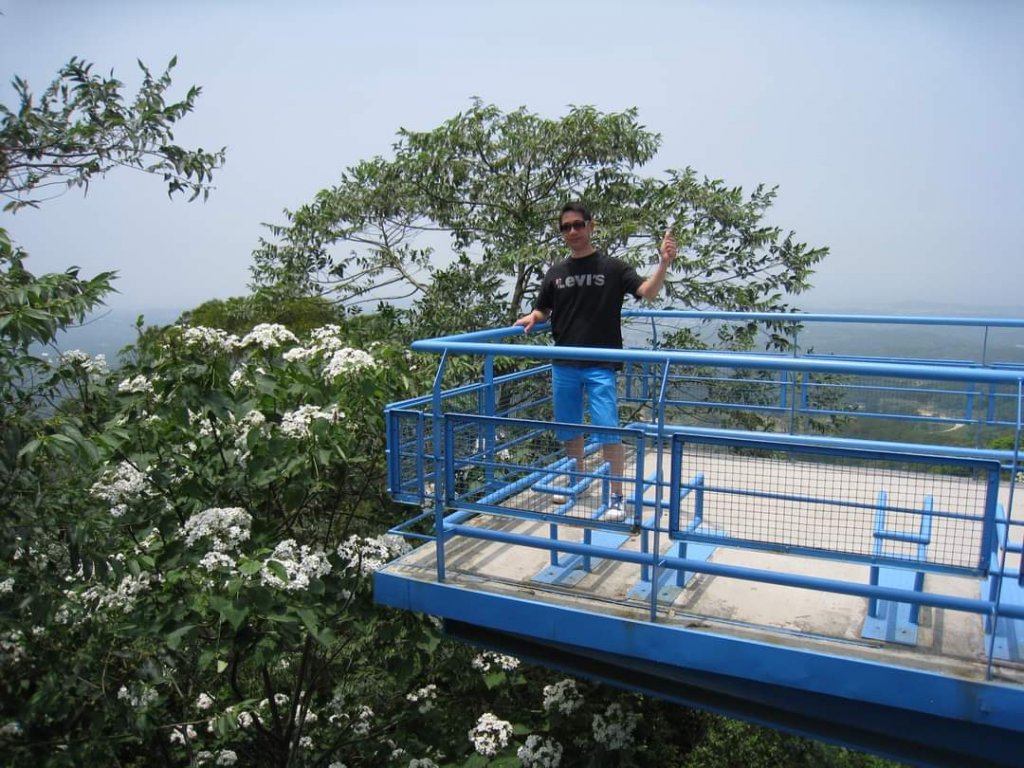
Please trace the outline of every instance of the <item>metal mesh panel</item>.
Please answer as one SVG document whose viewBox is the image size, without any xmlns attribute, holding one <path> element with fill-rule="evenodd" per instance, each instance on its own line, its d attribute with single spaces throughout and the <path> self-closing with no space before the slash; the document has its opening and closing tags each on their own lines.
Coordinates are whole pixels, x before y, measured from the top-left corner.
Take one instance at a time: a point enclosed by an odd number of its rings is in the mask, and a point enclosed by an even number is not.
<svg viewBox="0 0 1024 768">
<path fill-rule="evenodd" d="M 920 563 L 950 569 L 977 570 L 983 567 L 987 472 L 945 465 L 940 458 L 927 465 L 870 458 L 775 451 L 687 441 L 682 448 L 680 471 L 681 487 L 690 491 L 681 502 L 679 528 L 695 528 L 696 538 L 785 551 L 827 553 L 852 559 Z"/>
<path fill-rule="evenodd" d="M 433 401 L 429 396 L 405 403 L 402 407 L 388 410 L 389 483 L 396 501 L 408 503 L 421 503 L 433 493 L 434 462 L 434 434 Z M 472 413 L 480 412 L 486 408 L 486 388 L 480 385 L 449 392 L 442 394 L 442 409 L 450 409 Z"/>
<path fill-rule="evenodd" d="M 550 423 L 499 419 L 477 419 L 466 416 L 450 416 L 448 422 L 451 467 L 450 484 L 445 498 L 450 506 L 520 515 L 556 516 L 561 519 L 582 522 L 600 519 L 605 513 L 614 482 L 625 479 L 624 488 L 632 489 L 639 470 L 637 433 L 627 430 L 596 430 L 582 426 L 560 426 L 557 436 Z M 622 474 L 613 474 L 605 448 L 596 442 L 597 431 L 606 436 L 615 433 L 622 441 L 619 449 L 623 454 Z M 568 457 L 564 440 L 583 438 L 586 454 L 582 467 Z"/>
</svg>

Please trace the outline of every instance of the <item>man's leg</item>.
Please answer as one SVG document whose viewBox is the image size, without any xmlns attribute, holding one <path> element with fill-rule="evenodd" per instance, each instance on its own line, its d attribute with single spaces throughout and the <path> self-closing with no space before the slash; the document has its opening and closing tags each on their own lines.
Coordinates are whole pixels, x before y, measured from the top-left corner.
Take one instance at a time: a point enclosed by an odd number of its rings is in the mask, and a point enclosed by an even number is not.
<svg viewBox="0 0 1024 768">
<path fill-rule="evenodd" d="M 583 382 L 581 376 L 581 367 L 556 365 L 552 365 L 552 380 L 554 415 L 556 421 L 567 423 L 582 424 L 583 416 Z M 567 457 L 576 459 L 576 472 L 582 472 L 584 468 L 584 442 L 583 435 L 576 431 L 562 433 L 556 430 L 556 437 L 564 444 Z"/>
<path fill-rule="evenodd" d="M 595 425 L 611 427 L 618 427 L 617 392 L 617 377 L 614 369 L 596 367 L 587 369 L 586 378 L 591 421 Z M 610 520 L 624 520 L 626 515 L 622 505 L 623 488 L 621 479 L 624 471 L 624 450 L 618 435 L 598 434 L 598 439 L 602 444 L 602 454 L 604 459 L 610 466 L 611 478 L 609 484 L 610 497 L 609 509 L 604 518 Z"/>
<path fill-rule="evenodd" d="M 617 443 L 605 443 L 602 447 L 602 452 L 604 460 L 610 464 L 610 470 L 613 477 L 610 481 L 610 493 L 614 496 L 622 496 L 622 484 L 621 479 L 624 469 L 624 452 L 622 442 Z"/>
</svg>

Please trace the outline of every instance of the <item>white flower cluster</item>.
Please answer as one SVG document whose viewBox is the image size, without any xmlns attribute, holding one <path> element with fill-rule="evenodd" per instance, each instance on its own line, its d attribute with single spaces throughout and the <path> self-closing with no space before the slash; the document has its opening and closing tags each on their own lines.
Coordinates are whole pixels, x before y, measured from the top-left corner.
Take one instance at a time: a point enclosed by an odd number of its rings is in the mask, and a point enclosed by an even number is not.
<svg viewBox="0 0 1024 768">
<path fill-rule="evenodd" d="M 231 388 L 236 388 L 243 383 L 246 377 L 246 372 L 244 368 L 233 370 L 229 378 L 229 384 Z"/>
<path fill-rule="evenodd" d="M 208 693 L 202 692 L 198 697 L 195 703 L 196 709 L 203 711 L 209 710 L 214 705 L 215 701 Z"/>
<path fill-rule="evenodd" d="M 339 410 L 337 406 L 332 406 L 328 409 L 322 409 L 316 406 L 304 405 L 293 411 L 287 412 L 282 416 L 280 427 L 282 432 L 287 436 L 294 439 L 302 439 L 310 436 L 310 425 L 314 419 L 321 419 L 336 423 L 345 418 L 345 413 Z"/>
<path fill-rule="evenodd" d="M 375 538 L 363 537 L 353 535 L 345 542 L 338 546 L 336 552 L 338 556 L 347 562 L 345 571 L 352 571 L 357 570 L 365 574 L 370 574 L 379 570 L 392 559 L 408 552 L 410 548 L 407 542 L 400 536 L 393 534 L 384 534 Z"/>
<path fill-rule="evenodd" d="M 520 661 L 517 657 L 490 652 L 483 652 L 474 658 L 472 662 L 473 668 L 485 673 L 489 672 L 493 666 L 505 671 L 513 671 L 520 665 Z"/>
<path fill-rule="evenodd" d="M 216 766 L 232 766 L 236 764 L 238 760 L 237 753 L 232 750 L 225 749 L 219 752 L 216 761 Z"/>
<path fill-rule="evenodd" d="M 365 736 L 369 734 L 371 723 L 374 713 L 369 706 L 361 705 L 357 713 L 356 722 L 352 724 L 352 729 L 355 734 L 361 736 Z"/>
<path fill-rule="evenodd" d="M 87 589 L 81 593 L 81 600 L 86 601 L 96 600 L 95 610 L 115 609 L 127 613 L 133 609 L 138 596 L 149 590 L 152 584 L 160 584 L 163 580 L 163 576 L 154 576 L 143 570 L 136 576 L 129 574 L 124 576 L 116 590 L 112 590 L 102 585 L 96 585 Z"/>
<path fill-rule="evenodd" d="M 286 539 L 278 544 L 271 555 L 264 563 L 260 571 L 262 584 L 290 591 L 295 591 L 307 588 L 311 580 L 330 573 L 331 565 L 323 551 L 312 551 L 308 545 L 299 546 L 294 539 Z M 285 572 L 285 579 L 280 578 L 269 565 L 272 561 L 282 566 Z"/>
<path fill-rule="evenodd" d="M 418 703 L 418 711 L 424 714 L 434 709 L 437 696 L 437 686 L 433 683 L 428 685 L 406 695 L 406 699 L 412 703 Z"/>
<path fill-rule="evenodd" d="M 426 757 L 422 758 L 415 758 L 411 759 L 407 767 L 408 768 L 438 768 L 438 764 L 431 759 Z"/>
<path fill-rule="evenodd" d="M 468 733 L 468 738 L 473 744 L 475 751 L 480 754 L 488 757 L 496 755 L 499 750 L 507 746 L 513 730 L 511 723 L 501 720 L 491 713 L 484 713 L 478 720 L 476 725 Z"/>
<path fill-rule="evenodd" d="M 524 745 L 517 750 L 517 755 L 524 768 L 559 768 L 561 760 L 563 749 L 560 743 L 552 739 L 533 734 L 529 736 Z"/>
<path fill-rule="evenodd" d="M 144 374 L 140 374 L 134 377 L 122 380 L 118 385 L 117 390 L 120 393 L 149 393 L 153 392 L 153 387 L 151 382 Z"/>
<path fill-rule="evenodd" d="M 147 707 L 158 700 L 159 695 L 156 689 L 151 686 L 143 684 L 139 685 L 133 685 L 131 689 L 124 685 L 121 686 L 117 695 L 118 700 L 126 701 L 131 706 L 138 709 L 143 709 Z"/>
<path fill-rule="evenodd" d="M 184 746 L 186 743 L 194 741 L 197 737 L 197 733 L 192 725 L 188 724 L 183 730 L 178 728 L 173 729 L 170 734 L 169 739 L 170 743 Z"/>
<path fill-rule="evenodd" d="M 183 344 L 188 348 L 203 351 L 221 351 L 230 352 L 240 345 L 239 338 L 220 329 L 202 326 L 184 327 L 181 337 Z"/>
<path fill-rule="evenodd" d="M 61 353 L 59 359 L 62 364 L 72 367 L 80 367 L 88 374 L 92 377 L 98 377 L 103 376 L 109 373 L 109 368 L 105 354 L 99 354 L 95 358 L 83 351 L 76 349 Z"/>
<path fill-rule="evenodd" d="M 324 354 L 343 348 L 344 344 L 340 337 L 341 329 L 338 325 L 328 325 L 313 330 L 310 335 L 310 343 L 308 347 L 295 347 L 284 353 L 283 358 L 289 362 L 299 362 L 309 360 Z"/>
<path fill-rule="evenodd" d="M 293 333 L 284 326 L 279 324 L 270 324 L 264 323 L 256 326 L 241 339 L 240 347 L 257 346 L 265 350 L 278 347 L 286 343 L 296 343 L 298 340 Z"/>
<path fill-rule="evenodd" d="M 266 423 L 266 418 L 260 411 L 253 409 L 248 412 L 236 422 L 238 433 L 238 438 L 235 443 L 241 441 L 243 448 L 245 439 L 250 431 L 254 429 L 260 429 Z"/>
<path fill-rule="evenodd" d="M 19 736 L 23 733 L 23 729 L 20 723 L 16 721 L 9 721 L 0 727 L 0 739 L 10 739 Z"/>
<path fill-rule="evenodd" d="M 109 470 L 104 473 L 101 479 L 92 486 L 91 492 L 95 497 L 108 501 L 111 505 L 111 515 L 116 518 L 124 515 L 127 510 L 127 503 L 149 493 L 148 488 L 148 481 L 145 473 L 139 470 L 127 461 L 123 461 L 113 471 Z"/>
<path fill-rule="evenodd" d="M 200 568 L 206 571 L 211 572 L 221 569 L 232 571 L 237 567 L 237 560 L 230 555 L 222 552 L 214 551 L 208 551 L 200 560 L 198 564 Z"/>
<path fill-rule="evenodd" d="M 237 550 L 240 545 L 250 537 L 252 518 L 243 508 L 235 508 L 210 508 L 191 516 L 182 527 L 181 531 L 184 536 L 186 546 L 191 547 L 201 540 L 205 540 L 209 545 L 211 552 L 226 553 Z"/>
<path fill-rule="evenodd" d="M 23 633 L 19 630 L 13 629 L 0 634 L 0 660 L 6 665 L 11 665 L 16 664 L 22 661 L 27 657 L 27 653 L 23 643 Z"/>
<path fill-rule="evenodd" d="M 0 595 L 11 594 L 13 591 L 15 580 L 13 577 L 10 577 L 0 582 Z"/>
<path fill-rule="evenodd" d="M 546 712 L 556 711 L 561 714 L 570 715 L 583 705 L 583 699 L 577 688 L 575 680 L 571 678 L 567 678 L 557 683 L 545 686 L 543 690 L 543 707 Z"/>
<path fill-rule="evenodd" d="M 640 718 L 636 713 L 625 712 L 618 703 L 613 703 L 608 706 L 604 715 L 595 714 L 592 723 L 594 740 L 609 750 L 620 750 L 630 746 L 634 732 Z"/>
<path fill-rule="evenodd" d="M 335 351 L 325 366 L 323 373 L 324 379 L 329 382 L 344 374 L 349 374 L 377 367 L 378 363 L 374 357 L 368 353 L 358 349 L 346 347 Z"/>
<path fill-rule="evenodd" d="M 235 446 L 239 463 L 246 464 L 251 454 L 249 447 L 249 434 L 254 431 L 259 435 L 263 433 L 267 419 L 260 411 L 252 409 L 237 421 L 232 413 L 231 418 L 235 435 Z"/>
</svg>

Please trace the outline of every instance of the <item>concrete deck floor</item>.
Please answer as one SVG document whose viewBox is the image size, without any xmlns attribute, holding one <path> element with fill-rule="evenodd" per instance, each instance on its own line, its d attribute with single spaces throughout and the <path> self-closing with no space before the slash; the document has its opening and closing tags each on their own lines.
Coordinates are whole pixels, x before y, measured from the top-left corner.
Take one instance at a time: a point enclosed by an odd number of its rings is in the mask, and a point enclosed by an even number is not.
<svg viewBox="0 0 1024 768">
<path fill-rule="evenodd" d="M 970 680 L 985 680 L 988 663 L 981 615 L 922 606 L 915 647 L 861 637 L 869 603 L 865 598 L 728 578 L 699 573 L 668 602 L 659 602 L 655 612 L 656 622 L 800 649 L 925 670 Z M 638 564 L 595 559 L 592 570 L 571 585 L 544 583 L 535 578 L 551 565 L 549 551 L 459 536 L 446 543 L 446 583 L 460 587 L 642 621 L 651 621 L 651 599 L 630 595 L 641 582 Z M 720 546 L 709 555 L 710 562 L 869 584 L 869 566 L 864 564 Z M 429 542 L 386 567 L 401 577 L 424 581 L 436 581 L 436 545 Z M 546 539 L 551 529 L 547 522 L 479 513 L 463 524 Z M 923 590 L 979 600 L 984 581 L 978 577 L 927 573 Z M 639 550 L 641 536 L 611 531 L 594 532 L 601 545 Z M 992 679 L 1024 686 L 1024 664 L 996 661 Z M 580 542 L 585 529 L 568 523 L 557 528 L 560 540 Z M 1002 488 L 1004 506 L 1010 489 Z M 671 543 L 662 535 L 663 549 Z"/>
</svg>

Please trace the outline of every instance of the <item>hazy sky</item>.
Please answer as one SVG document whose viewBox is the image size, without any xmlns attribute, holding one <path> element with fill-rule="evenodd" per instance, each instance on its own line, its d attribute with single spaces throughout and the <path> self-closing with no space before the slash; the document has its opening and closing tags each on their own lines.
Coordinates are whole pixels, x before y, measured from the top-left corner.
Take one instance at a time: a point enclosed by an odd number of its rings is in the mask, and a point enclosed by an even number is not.
<svg viewBox="0 0 1024 768">
<path fill-rule="evenodd" d="M 455 2 L 284 2 L 0 0 L 0 100 L 14 106 L 9 80 L 18 73 L 40 93 L 70 56 L 82 56 L 136 88 L 138 58 L 157 71 L 176 53 L 175 95 L 196 83 L 204 89 L 196 110 L 175 133 L 183 146 L 228 147 L 228 160 L 207 203 L 168 202 L 161 180 L 122 170 L 94 183 L 86 197 L 74 190 L 36 210 L 0 215 L 0 222 L 31 255 L 29 265 L 36 273 L 79 265 L 87 275 L 110 268 L 120 272 L 114 307 L 190 307 L 206 299 L 246 293 L 250 257 L 266 222 L 283 223 L 283 208 L 295 209 L 336 181 L 344 168 L 376 154 L 388 155 L 398 127 L 429 130 L 468 106 L 475 95 L 508 111 L 522 106 L 547 117 L 561 117 L 570 105 L 590 104 L 607 113 L 637 106 L 642 123 L 663 136 L 662 149 L 646 172 L 685 167 L 748 189 L 761 182 L 780 186 L 770 219 L 812 245 L 828 245 L 832 250 L 797 307 L 853 309 L 934 302 L 1024 310 L 1024 1 L 902 2 L 898 0 L 794 2 L 575 2 Z"/>
</svg>

